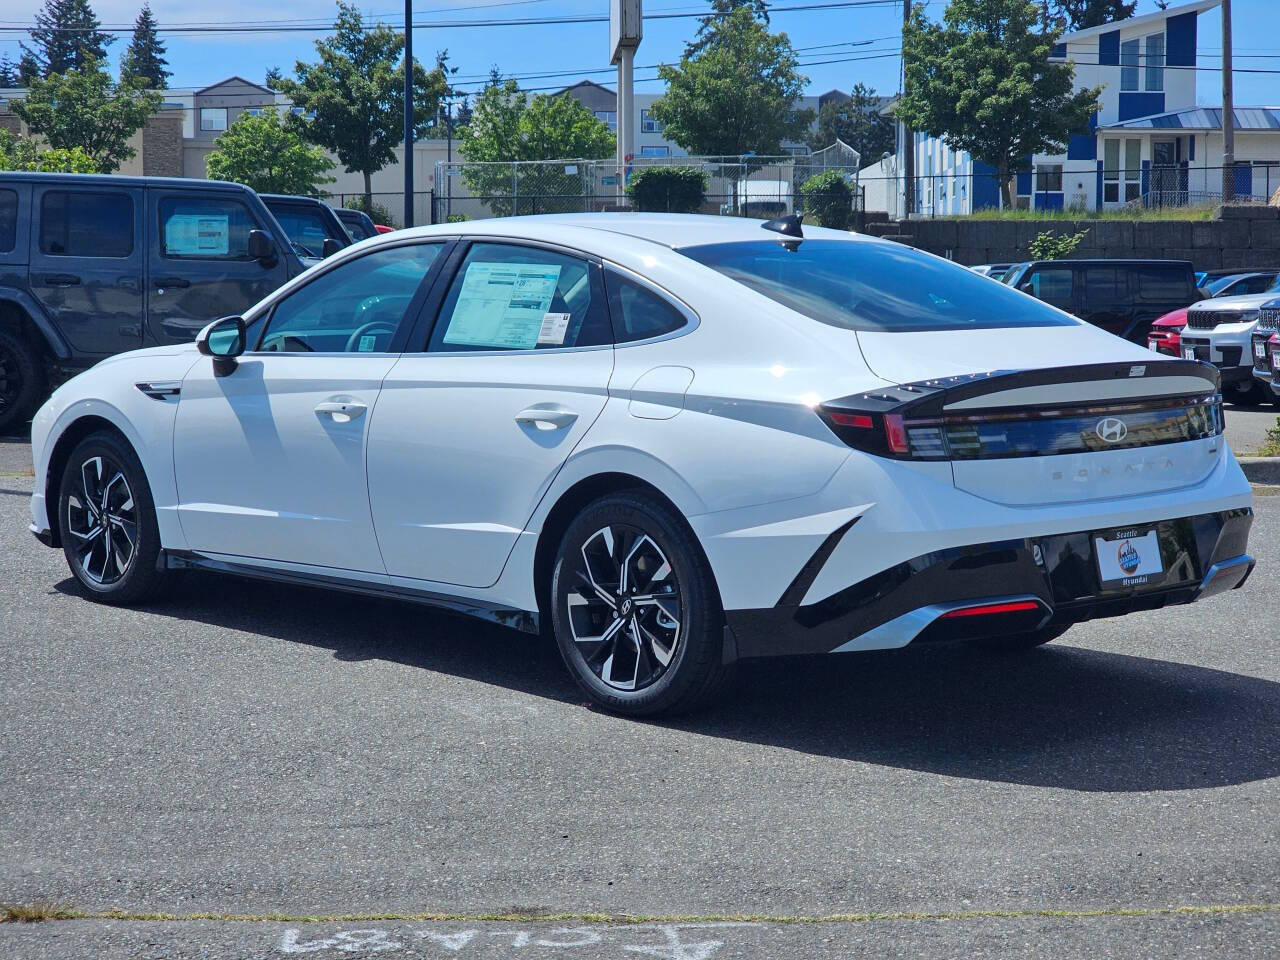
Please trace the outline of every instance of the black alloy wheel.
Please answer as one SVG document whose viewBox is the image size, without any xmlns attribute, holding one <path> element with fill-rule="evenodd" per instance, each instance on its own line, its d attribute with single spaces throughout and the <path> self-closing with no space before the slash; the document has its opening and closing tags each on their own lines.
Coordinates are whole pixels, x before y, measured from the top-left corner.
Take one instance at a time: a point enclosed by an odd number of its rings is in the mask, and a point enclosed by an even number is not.
<svg viewBox="0 0 1280 960">
<path fill-rule="evenodd" d="M 552 623 L 561 654 L 577 683 L 594 702 L 615 712 L 638 715 L 687 710 L 708 702 L 723 680 L 723 614 L 713 576 L 697 540 L 681 516 L 658 498 L 641 490 L 604 497 L 587 506 L 564 534 L 552 578 Z"/>
</svg>

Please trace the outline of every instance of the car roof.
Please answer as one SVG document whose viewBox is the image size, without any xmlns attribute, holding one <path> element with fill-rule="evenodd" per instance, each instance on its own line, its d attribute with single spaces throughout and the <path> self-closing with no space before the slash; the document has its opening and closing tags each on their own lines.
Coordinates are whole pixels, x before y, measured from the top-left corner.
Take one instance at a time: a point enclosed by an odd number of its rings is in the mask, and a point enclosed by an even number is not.
<svg viewBox="0 0 1280 960">
<path fill-rule="evenodd" d="M 1082 265 L 1132 266 L 1151 265 L 1167 266 L 1171 265 L 1191 267 L 1191 261 L 1170 259 L 1153 258 L 1149 259 L 1133 258 L 1072 258 L 1070 259 L 1044 260 L 1030 261 L 1024 266 L 1035 267 L 1041 266 Z"/>
<path fill-rule="evenodd" d="M 204 190 L 230 190 L 253 193 L 249 187 L 232 181 L 171 177 L 139 176 L 125 176 L 113 174 L 82 174 L 24 171 L 0 172 L 0 181 L 28 180 L 34 182 L 63 182 L 75 185 L 97 186 L 118 188 L 123 187 L 163 187 L 167 189 Z"/>
<path fill-rule="evenodd" d="M 263 200 L 280 201 L 299 202 L 311 204 L 315 204 L 328 207 L 323 202 L 316 198 L 299 195 L 292 195 L 265 193 L 258 194 Z"/>
</svg>

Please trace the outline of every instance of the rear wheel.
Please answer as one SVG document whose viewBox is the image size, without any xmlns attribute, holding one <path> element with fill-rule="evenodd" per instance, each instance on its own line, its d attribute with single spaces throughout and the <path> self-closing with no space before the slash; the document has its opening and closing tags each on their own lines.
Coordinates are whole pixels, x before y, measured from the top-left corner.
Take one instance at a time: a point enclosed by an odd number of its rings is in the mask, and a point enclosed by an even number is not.
<svg viewBox="0 0 1280 960">
<path fill-rule="evenodd" d="M 59 516 L 61 539 L 69 568 L 86 594 L 102 602 L 123 605 L 138 603 L 153 594 L 164 582 L 164 572 L 157 569 L 160 541 L 154 506 L 141 463 L 126 441 L 111 433 L 96 433 L 83 440 L 69 456 L 60 487 Z"/>
<path fill-rule="evenodd" d="M 11 330 L 0 329 L 0 435 L 8 434 L 23 425 L 34 409 L 40 397 L 44 384 L 44 377 L 38 353 L 24 338 Z"/>
<path fill-rule="evenodd" d="M 605 497 L 587 506 L 565 532 L 554 568 L 551 591 L 553 628 L 560 652 L 575 680 L 593 702 L 620 714 L 642 715 L 689 710 L 709 702 L 723 680 L 723 614 L 712 573 L 691 531 L 678 515 L 657 498 L 639 491 Z"/>
<path fill-rule="evenodd" d="M 1031 649 L 1048 643 L 1063 635 L 1069 629 L 1069 625 L 1050 625 L 1029 633 L 971 639 L 970 645 L 987 650 L 1003 652 L 1013 652 Z"/>
</svg>

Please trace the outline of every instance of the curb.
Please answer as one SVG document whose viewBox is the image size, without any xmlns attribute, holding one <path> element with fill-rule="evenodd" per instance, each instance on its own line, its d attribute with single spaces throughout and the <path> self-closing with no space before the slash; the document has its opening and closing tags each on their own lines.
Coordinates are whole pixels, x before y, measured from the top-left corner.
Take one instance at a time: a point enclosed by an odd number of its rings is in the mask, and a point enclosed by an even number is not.
<svg viewBox="0 0 1280 960">
<path fill-rule="evenodd" d="M 1240 457 L 1238 461 L 1246 477 L 1251 483 L 1280 485 L 1280 457 Z"/>
</svg>

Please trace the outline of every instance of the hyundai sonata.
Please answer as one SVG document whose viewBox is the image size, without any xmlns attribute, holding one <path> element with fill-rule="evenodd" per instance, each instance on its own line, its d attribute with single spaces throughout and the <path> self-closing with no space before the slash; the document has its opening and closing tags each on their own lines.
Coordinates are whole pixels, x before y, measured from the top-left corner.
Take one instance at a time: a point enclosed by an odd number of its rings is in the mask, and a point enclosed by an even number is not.
<svg viewBox="0 0 1280 960">
<path fill-rule="evenodd" d="M 197 568 L 425 602 L 555 638 L 572 675 L 592 701 L 634 715 L 689 707 L 710 696 L 736 658 L 884 649 L 956 639 L 1014 650 L 1046 643 L 1080 621 L 1198 600 L 1242 584 L 1249 572 L 1250 488 L 1224 442 L 1218 370 L 1205 363 L 1163 358 L 949 262 L 895 243 L 801 225 L 799 220 L 605 214 L 470 222 L 403 231 L 361 242 L 293 280 L 244 315 L 212 322 L 191 346 L 156 347 L 111 358 L 61 387 L 34 418 L 33 534 L 61 550 L 87 596 L 120 605 L 142 602 L 180 568 Z"/>
</svg>

